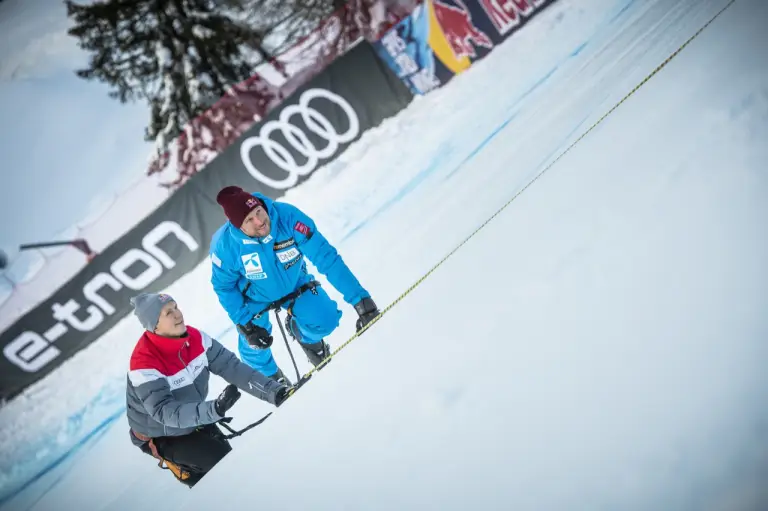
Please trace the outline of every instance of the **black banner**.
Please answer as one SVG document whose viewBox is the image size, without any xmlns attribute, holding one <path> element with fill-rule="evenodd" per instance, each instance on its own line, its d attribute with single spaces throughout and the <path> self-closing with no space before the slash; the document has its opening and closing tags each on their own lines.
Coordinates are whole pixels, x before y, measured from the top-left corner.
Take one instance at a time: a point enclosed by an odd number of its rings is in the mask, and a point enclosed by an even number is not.
<svg viewBox="0 0 768 511">
<path fill-rule="evenodd" d="M 276 198 L 308 178 L 314 170 L 334 159 L 367 130 L 396 114 L 410 103 L 412 95 L 399 79 L 378 59 L 368 43 L 361 43 L 287 98 L 264 119 L 252 127 L 150 215 L 100 254 L 86 267 L 45 301 L 25 315 L 0 335 L 4 355 L 0 359 L 0 400 L 8 400 L 61 365 L 64 361 L 102 336 L 131 311 L 130 298 L 141 292 L 161 291 L 193 269 L 207 257 L 211 237 L 226 219 L 215 200 L 218 190 L 227 185 L 235 185 Z"/>
<path fill-rule="evenodd" d="M 235 185 L 273 197 L 281 196 L 287 190 L 306 180 L 313 171 L 341 154 L 367 130 L 378 125 L 382 120 L 393 115 L 409 104 L 413 97 L 407 88 L 376 55 L 369 43 L 358 46 L 316 77 L 296 91 L 264 119 L 243 134 L 237 141 L 222 152 L 206 167 L 206 171 L 192 177 L 188 184 L 195 187 L 215 204 L 216 193 L 224 186 Z"/>
</svg>

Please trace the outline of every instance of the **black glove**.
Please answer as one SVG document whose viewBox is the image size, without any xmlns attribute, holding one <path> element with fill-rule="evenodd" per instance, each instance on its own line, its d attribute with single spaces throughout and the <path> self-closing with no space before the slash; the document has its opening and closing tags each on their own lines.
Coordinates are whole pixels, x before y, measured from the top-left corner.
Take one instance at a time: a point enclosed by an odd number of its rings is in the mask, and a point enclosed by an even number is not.
<svg viewBox="0 0 768 511">
<path fill-rule="evenodd" d="M 237 325 L 238 330 L 246 339 L 249 345 L 255 348 L 262 349 L 268 348 L 272 345 L 273 339 L 271 335 L 262 327 L 253 324 L 249 322 L 245 325 Z"/>
<path fill-rule="evenodd" d="M 379 315 L 380 313 L 374 301 L 370 297 L 366 297 L 356 304 L 354 307 L 359 316 L 360 316 L 356 323 L 356 327 L 358 332 L 363 328 L 371 321 Z"/>
<path fill-rule="evenodd" d="M 237 401 L 241 395 L 239 390 L 234 384 L 230 384 L 224 389 L 215 402 L 215 411 L 222 417 L 224 417 L 226 413 Z"/>
<path fill-rule="evenodd" d="M 291 386 L 292 387 L 284 386 L 276 391 L 275 402 L 275 406 L 278 407 L 289 397 L 295 392 L 295 387 Z"/>
</svg>

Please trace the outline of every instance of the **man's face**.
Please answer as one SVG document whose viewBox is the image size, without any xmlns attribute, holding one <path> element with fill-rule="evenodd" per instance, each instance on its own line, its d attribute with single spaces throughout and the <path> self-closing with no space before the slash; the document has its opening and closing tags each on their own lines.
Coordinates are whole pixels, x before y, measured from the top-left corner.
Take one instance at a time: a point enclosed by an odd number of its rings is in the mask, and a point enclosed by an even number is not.
<svg viewBox="0 0 768 511">
<path fill-rule="evenodd" d="M 267 236 L 271 231 L 271 222 L 267 212 L 260 204 L 248 214 L 244 220 L 240 228 L 243 233 L 250 237 L 259 238 Z"/>
<path fill-rule="evenodd" d="M 165 304 L 161 310 L 157 325 L 154 332 L 158 335 L 166 337 L 178 337 L 183 335 L 186 331 L 186 327 L 183 316 L 175 301 L 170 301 Z"/>
</svg>

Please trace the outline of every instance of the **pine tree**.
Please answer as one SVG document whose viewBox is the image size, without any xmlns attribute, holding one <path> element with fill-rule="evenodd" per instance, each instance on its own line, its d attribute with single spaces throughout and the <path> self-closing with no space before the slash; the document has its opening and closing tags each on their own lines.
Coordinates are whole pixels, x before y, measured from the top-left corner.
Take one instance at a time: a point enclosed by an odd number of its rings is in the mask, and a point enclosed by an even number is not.
<svg viewBox="0 0 768 511">
<path fill-rule="evenodd" d="M 228 87 L 251 77 L 258 62 L 271 58 L 261 45 L 266 29 L 253 26 L 237 13 L 242 6 L 238 0 L 101 0 L 85 5 L 66 0 L 68 14 L 76 24 L 68 33 L 78 39 L 81 47 L 91 53 L 89 67 L 77 71 L 77 75 L 87 80 L 97 80 L 107 83 L 111 88 L 109 95 L 122 101 L 147 100 L 152 116 L 144 134 L 147 140 L 156 141 L 159 148 L 163 148 L 178 135 L 186 124 L 225 94 Z"/>
<path fill-rule="evenodd" d="M 169 168 L 175 168 L 176 178 L 161 185 L 171 189 L 178 188 L 300 85 L 341 55 L 360 37 L 375 40 L 383 29 L 412 10 L 420 0 L 99 0 L 82 5 L 66 0 L 68 13 L 76 25 L 69 31 L 91 55 L 89 67 L 77 71 L 78 77 L 106 82 L 110 87 L 109 95 L 122 101 L 147 101 L 151 114 L 145 133 L 146 140 L 154 141 L 157 150 L 148 167 L 148 175 L 163 173 Z M 274 85 L 255 73 L 258 64 L 269 60 L 276 71 L 289 78 L 285 66 L 290 65 L 292 79 L 281 85 Z M 279 60 L 272 57 L 302 41 L 311 43 L 316 48 Z"/>
</svg>

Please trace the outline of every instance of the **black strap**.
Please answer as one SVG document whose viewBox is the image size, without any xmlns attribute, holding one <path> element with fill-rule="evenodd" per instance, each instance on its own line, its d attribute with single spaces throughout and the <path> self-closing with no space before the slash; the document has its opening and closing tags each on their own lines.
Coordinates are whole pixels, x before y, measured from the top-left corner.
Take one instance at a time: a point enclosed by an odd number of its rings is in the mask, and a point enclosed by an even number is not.
<svg viewBox="0 0 768 511">
<path fill-rule="evenodd" d="M 228 424 L 232 419 L 228 417 L 222 419 L 217 423 L 229 431 L 232 434 L 223 436 L 223 438 L 228 440 L 239 436 L 253 428 L 261 424 L 274 413 L 269 411 L 264 417 L 240 430 L 236 430 L 229 426 Z M 295 395 L 300 388 L 310 380 L 311 375 L 304 375 L 294 386 L 295 389 L 292 395 Z"/>
<path fill-rule="evenodd" d="M 228 440 L 239 436 L 264 422 L 273 412 L 270 412 L 257 421 L 249 425 L 243 429 L 238 431 L 232 428 L 225 422 L 219 422 L 219 424 L 229 431 L 232 434 L 223 436 L 223 438 Z"/>
<path fill-rule="evenodd" d="M 258 317 L 271 310 L 278 311 L 288 302 L 294 301 L 306 291 L 311 291 L 316 294 L 315 288 L 322 284 L 318 281 L 314 280 L 300 286 L 298 289 L 279 299 L 273 302 L 266 308 L 259 312 L 256 316 Z M 247 285 L 244 292 L 248 289 Z"/>
</svg>

